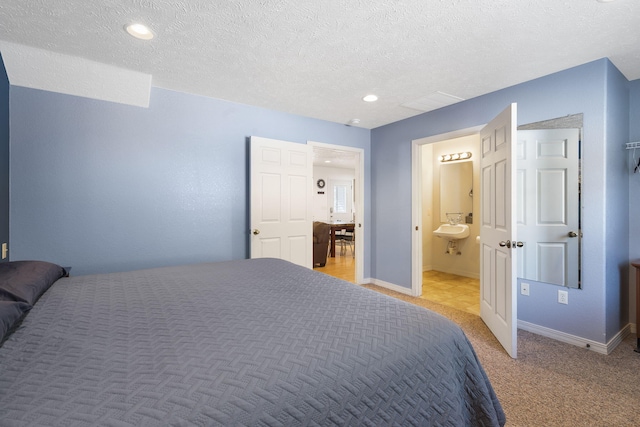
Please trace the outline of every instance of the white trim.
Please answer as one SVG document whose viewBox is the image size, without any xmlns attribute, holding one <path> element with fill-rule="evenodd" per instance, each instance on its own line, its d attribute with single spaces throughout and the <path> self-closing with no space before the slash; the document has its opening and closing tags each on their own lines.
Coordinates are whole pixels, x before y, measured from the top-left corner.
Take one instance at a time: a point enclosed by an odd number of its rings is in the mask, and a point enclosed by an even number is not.
<svg viewBox="0 0 640 427">
<path fill-rule="evenodd" d="M 422 272 L 423 256 L 422 245 L 423 247 L 422 230 L 422 153 L 421 146 L 412 142 L 412 239 L 412 265 L 411 294 L 418 296 L 422 295 Z"/>
<path fill-rule="evenodd" d="M 359 284 L 370 283 L 364 280 L 364 250 L 368 246 L 364 244 L 364 236 L 367 224 L 364 221 L 364 210 L 365 204 L 364 191 L 365 187 L 364 178 L 364 172 L 365 168 L 364 163 L 364 150 L 360 148 L 312 141 L 308 140 L 307 144 L 314 148 L 318 148 L 338 150 L 351 152 L 358 155 L 358 161 L 356 162 L 354 175 L 356 179 L 355 198 L 356 227 L 357 238 L 356 245 L 358 245 L 355 252 L 355 282 Z"/>
<path fill-rule="evenodd" d="M 377 279 L 368 279 L 369 283 L 394 291 L 407 295 L 412 296 L 418 296 L 420 295 L 415 295 L 412 289 L 404 287 Z"/>
<path fill-rule="evenodd" d="M 517 323 L 518 328 L 526 331 L 562 342 L 584 348 L 600 354 L 608 355 L 628 336 L 632 333 L 635 328 L 634 324 L 628 324 L 611 339 L 606 345 L 598 342 L 573 335 L 520 320 Z M 369 283 L 410 296 L 417 296 L 411 289 L 377 279 L 367 278 L 364 283 Z"/>
<path fill-rule="evenodd" d="M 627 325 L 620 331 L 606 344 L 601 343 L 552 329 L 530 323 L 519 319 L 518 324 L 518 328 L 535 334 L 543 336 L 562 342 L 591 350 L 597 353 L 608 355 L 631 333 L 631 324 Z"/>
</svg>

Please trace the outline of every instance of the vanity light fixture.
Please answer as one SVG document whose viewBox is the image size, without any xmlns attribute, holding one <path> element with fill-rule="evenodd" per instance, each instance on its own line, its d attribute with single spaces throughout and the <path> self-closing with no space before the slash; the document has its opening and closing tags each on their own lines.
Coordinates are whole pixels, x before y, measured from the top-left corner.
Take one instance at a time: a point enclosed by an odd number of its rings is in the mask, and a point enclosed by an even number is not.
<svg viewBox="0 0 640 427">
<path fill-rule="evenodd" d="M 153 32 L 146 26 L 142 24 L 136 23 L 131 23 L 133 24 L 128 24 L 124 27 L 127 33 L 136 38 L 143 40 L 150 40 L 154 38 Z"/>
<path fill-rule="evenodd" d="M 445 162 L 452 161 L 469 159 L 473 156 L 471 152 L 461 152 L 459 153 L 455 153 L 442 155 L 438 158 L 440 162 Z"/>
</svg>

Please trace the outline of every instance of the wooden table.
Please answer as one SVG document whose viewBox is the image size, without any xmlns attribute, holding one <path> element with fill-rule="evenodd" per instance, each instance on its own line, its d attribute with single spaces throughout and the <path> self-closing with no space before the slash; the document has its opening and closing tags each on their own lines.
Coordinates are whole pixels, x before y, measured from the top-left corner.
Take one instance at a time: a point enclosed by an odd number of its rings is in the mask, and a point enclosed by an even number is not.
<svg viewBox="0 0 640 427">
<path fill-rule="evenodd" d="M 336 232 L 344 229 L 352 231 L 355 229 L 355 222 L 330 222 L 330 234 L 331 238 L 330 251 L 330 257 L 335 257 L 335 240 Z"/>
<path fill-rule="evenodd" d="M 636 268 L 636 330 L 637 346 L 635 351 L 640 353 L 640 259 L 631 263 L 632 266 Z"/>
</svg>

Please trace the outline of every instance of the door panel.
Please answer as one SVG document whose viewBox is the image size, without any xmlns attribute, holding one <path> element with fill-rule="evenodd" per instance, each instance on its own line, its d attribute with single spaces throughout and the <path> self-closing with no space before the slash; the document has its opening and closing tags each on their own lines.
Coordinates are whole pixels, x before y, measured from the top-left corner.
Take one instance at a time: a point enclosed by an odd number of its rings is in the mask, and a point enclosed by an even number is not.
<svg viewBox="0 0 640 427">
<path fill-rule="evenodd" d="M 251 237 L 251 258 L 271 257 L 284 259 L 312 269 L 312 219 L 311 205 L 313 168 L 311 147 L 307 145 L 256 137 L 251 137 L 251 207 L 250 211 Z"/>
<path fill-rule="evenodd" d="M 507 191 L 509 184 L 508 179 L 507 162 L 502 160 L 494 163 L 495 173 L 495 206 L 494 210 L 495 216 L 494 221 L 494 225 L 496 229 L 506 232 L 508 228 L 509 203 Z"/>
<path fill-rule="evenodd" d="M 516 185 L 511 184 L 515 177 L 515 151 L 512 146 L 516 141 L 515 129 L 516 123 L 516 104 L 512 104 L 481 130 L 481 156 L 480 163 L 482 183 L 481 208 L 482 215 L 480 232 L 481 236 L 481 317 L 511 357 L 517 358 L 517 311 L 515 287 L 516 283 L 517 257 L 511 252 L 515 250 L 516 230 L 516 199 L 515 195 Z"/>
</svg>

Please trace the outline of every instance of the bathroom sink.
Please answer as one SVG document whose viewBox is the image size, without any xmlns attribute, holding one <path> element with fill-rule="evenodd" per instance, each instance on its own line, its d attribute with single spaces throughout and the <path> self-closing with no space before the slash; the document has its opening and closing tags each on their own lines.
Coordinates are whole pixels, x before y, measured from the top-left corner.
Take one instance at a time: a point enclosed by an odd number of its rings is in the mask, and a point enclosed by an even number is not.
<svg viewBox="0 0 640 427">
<path fill-rule="evenodd" d="M 442 224 L 439 228 L 433 231 L 434 235 L 438 237 L 452 240 L 456 240 L 463 239 L 469 236 L 470 233 L 469 226 L 465 224 L 454 224 L 456 225 L 448 224 Z"/>
</svg>

